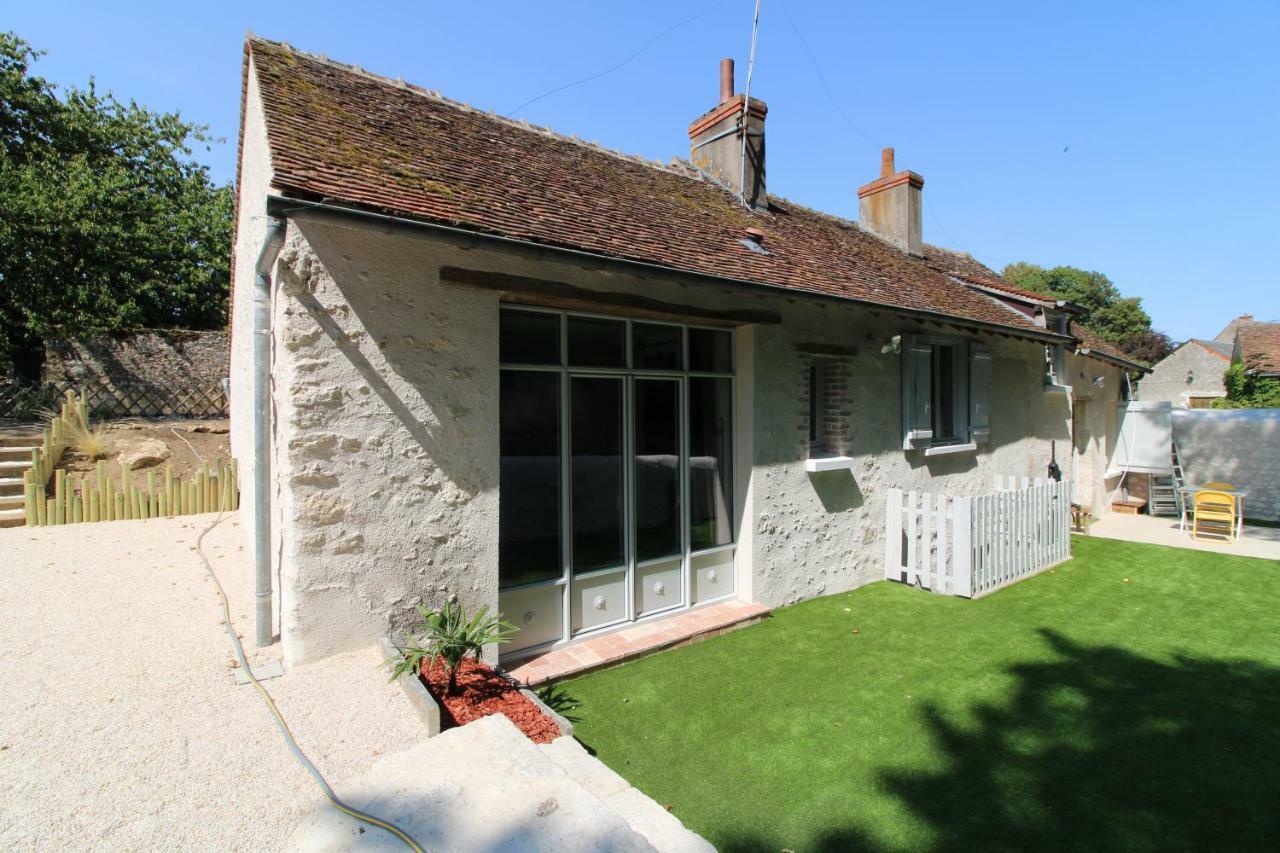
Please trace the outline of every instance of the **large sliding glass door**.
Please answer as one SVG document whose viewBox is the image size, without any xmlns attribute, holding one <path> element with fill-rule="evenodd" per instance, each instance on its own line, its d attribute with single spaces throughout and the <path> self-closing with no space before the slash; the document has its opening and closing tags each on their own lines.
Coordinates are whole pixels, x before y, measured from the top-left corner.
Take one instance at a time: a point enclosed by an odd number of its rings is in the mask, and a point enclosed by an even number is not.
<svg viewBox="0 0 1280 853">
<path fill-rule="evenodd" d="M 732 389 L 732 333 L 728 331 L 504 306 L 501 323 L 500 609 L 521 630 L 504 653 L 547 647 L 585 633 L 733 594 Z"/>
</svg>

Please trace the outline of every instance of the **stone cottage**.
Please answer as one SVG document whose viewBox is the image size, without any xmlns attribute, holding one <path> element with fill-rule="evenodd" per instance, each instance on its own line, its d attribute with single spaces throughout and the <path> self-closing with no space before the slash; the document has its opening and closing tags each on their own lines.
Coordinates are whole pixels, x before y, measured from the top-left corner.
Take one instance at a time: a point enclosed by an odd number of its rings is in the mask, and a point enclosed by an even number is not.
<svg viewBox="0 0 1280 853">
<path fill-rule="evenodd" d="M 1135 398 L 1144 401 L 1169 401 L 1177 408 L 1211 408 L 1215 399 L 1227 397 L 1224 373 L 1233 362 L 1240 362 L 1251 372 L 1264 377 L 1280 375 L 1280 323 L 1256 322 L 1251 314 L 1246 314 L 1233 319 L 1213 340 L 1191 339 L 1153 367 L 1150 373 L 1138 383 Z"/>
<path fill-rule="evenodd" d="M 1181 345 L 1152 368 L 1152 372 L 1138 383 L 1134 398 L 1144 401 L 1168 401 L 1181 408 L 1210 408 L 1214 399 L 1226 397 L 1223 375 L 1231 363 L 1232 343 L 1213 340 L 1191 339 Z"/>
<path fill-rule="evenodd" d="M 1043 476 L 1052 459 L 1076 478 L 1078 499 L 1103 512 L 1105 458 L 1131 361 L 1072 325 L 1072 306 L 1016 290 L 973 259 L 923 242 L 921 175 L 896 169 L 891 150 L 858 193 L 862 222 L 846 221 L 785 200 L 765 188 L 766 104 L 735 94 L 731 64 L 722 67 L 720 97 L 687 128 L 690 159 L 657 164 L 476 110 L 425 89 L 252 37 L 245 46 L 233 295 L 232 435 L 259 573 L 260 640 L 278 631 L 291 664 L 367 644 L 419 603 L 446 599 L 499 610 L 521 630 L 503 653 L 509 660 L 677 610 L 737 599 L 774 607 L 882 578 L 885 491 L 895 486 L 969 495 L 989 489 L 993 475 Z"/>
</svg>

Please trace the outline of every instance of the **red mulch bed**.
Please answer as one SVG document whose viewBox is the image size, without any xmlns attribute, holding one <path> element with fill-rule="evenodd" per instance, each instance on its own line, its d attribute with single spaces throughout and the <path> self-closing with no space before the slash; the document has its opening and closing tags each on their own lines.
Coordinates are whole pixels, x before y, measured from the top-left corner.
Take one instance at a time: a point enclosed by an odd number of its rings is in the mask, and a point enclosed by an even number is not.
<svg viewBox="0 0 1280 853">
<path fill-rule="evenodd" d="M 438 661 L 434 666 L 424 667 L 420 677 L 432 695 L 441 705 L 441 730 L 462 725 L 495 713 L 503 713 L 528 737 L 537 744 L 548 743 L 561 735 L 559 727 L 509 681 L 487 666 L 468 657 L 459 666 L 457 674 L 457 693 L 446 695 L 447 679 L 443 667 Z"/>
</svg>

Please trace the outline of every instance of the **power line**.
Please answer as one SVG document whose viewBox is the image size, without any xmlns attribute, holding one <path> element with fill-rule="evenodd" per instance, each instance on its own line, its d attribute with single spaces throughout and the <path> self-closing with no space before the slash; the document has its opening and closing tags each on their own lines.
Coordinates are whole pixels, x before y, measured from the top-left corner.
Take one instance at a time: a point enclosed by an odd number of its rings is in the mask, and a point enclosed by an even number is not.
<svg viewBox="0 0 1280 853">
<path fill-rule="evenodd" d="M 855 132 L 875 148 L 879 149 L 883 148 L 854 122 L 842 107 L 828 83 L 816 58 L 790 12 L 785 0 L 779 0 L 789 24 L 800 42 L 829 100 L 838 113 Z M 931 218 L 942 234 L 953 245 L 959 245 L 958 241 L 949 233 L 935 213 L 927 195 L 922 196 Z M 984 257 L 971 252 L 980 259 Z M 994 259 L 984 258 L 989 261 Z"/>
<path fill-rule="evenodd" d="M 865 132 L 857 126 L 840 105 L 828 83 L 815 56 L 793 18 L 784 0 L 779 0 L 789 24 L 795 33 L 807 55 L 829 99 L 837 111 L 855 132 L 875 148 L 879 149 L 883 147 L 877 143 Z"/>
<path fill-rule="evenodd" d="M 656 35 L 635 52 L 620 62 L 602 71 L 576 81 L 554 88 L 526 101 L 508 113 L 506 117 L 511 118 L 531 104 L 550 96 L 566 90 L 598 79 L 624 67 L 640 56 L 654 44 L 669 34 L 685 26 L 710 14 L 723 4 L 724 0 L 719 0 L 702 12 L 685 19 L 669 27 Z"/>
</svg>

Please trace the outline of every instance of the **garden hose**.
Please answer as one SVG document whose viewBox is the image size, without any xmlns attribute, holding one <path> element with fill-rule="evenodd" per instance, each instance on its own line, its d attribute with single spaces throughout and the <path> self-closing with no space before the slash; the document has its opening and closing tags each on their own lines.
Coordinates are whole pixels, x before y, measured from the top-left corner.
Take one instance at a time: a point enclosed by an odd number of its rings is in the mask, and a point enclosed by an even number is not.
<svg viewBox="0 0 1280 853">
<path fill-rule="evenodd" d="M 356 819 L 385 830 L 394 835 L 415 853 L 425 853 L 424 849 L 407 833 L 389 821 L 385 821 L 346 804 L 336 794 L 312 762 L 299 747 L 287 723 L 268 692 L 254 675 L 233 624 L 228 599 L 217 575 L 202 548 L 203 538 L 224 520 L 221 511 L 215 520 L 201 531 L 196 541 L 196 550 L 213 582 L 222 608 L 225 626 L 240 665 L 249 680 L 257 690 L 271 712 L 282 736 L 293 755 L 312 777 L 333 806 L 341 812 Z"/>
</svg>

